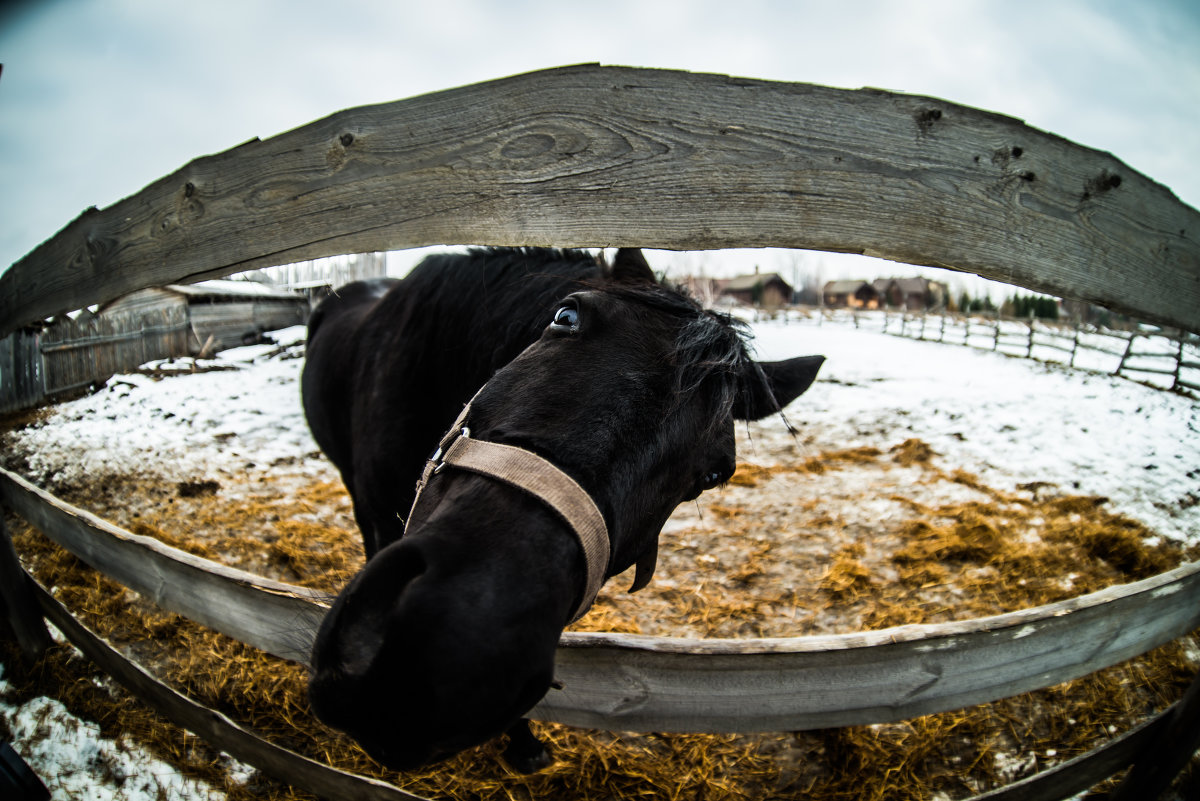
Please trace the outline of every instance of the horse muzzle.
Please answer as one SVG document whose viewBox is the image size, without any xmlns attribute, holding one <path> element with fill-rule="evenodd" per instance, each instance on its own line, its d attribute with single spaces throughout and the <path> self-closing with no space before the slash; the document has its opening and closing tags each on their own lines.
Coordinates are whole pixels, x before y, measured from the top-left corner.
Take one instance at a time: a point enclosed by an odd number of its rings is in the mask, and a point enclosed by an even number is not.
<svg viewBox="0 0 1200 801">
<path fill-rule="evenodd" d="M 473 604 L 458 582 L 440 577 L 421 552 L 420 544 L 407 538 L 380 551 L 340 595 L 322 623 L 314 648 L 309 689 L 310 705 L 319 720 L 352 736 L 376 761 L 399 771 L 434 762 L 502 734 L 539 701 L 552 682 L 554 650 L 562 621 L 534 622 L 523 607 Z M 510 636 L 496 638 L 496 631 L 506 631 Z"/>
</svg>

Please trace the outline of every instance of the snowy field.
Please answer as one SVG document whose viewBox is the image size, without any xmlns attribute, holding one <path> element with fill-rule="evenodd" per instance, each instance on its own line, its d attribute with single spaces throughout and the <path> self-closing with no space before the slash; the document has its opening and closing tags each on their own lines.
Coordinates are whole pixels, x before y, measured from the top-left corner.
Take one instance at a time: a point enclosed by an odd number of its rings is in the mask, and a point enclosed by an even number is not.
<svg viewBox="0 0 1200 801">
<path fill-rule="evenodd" d="M 1191 542 L 1200 539 L 1200 402 L 1114 376 L 949 344 L 923 342 L 827 322 L 822 325 L 768 323 L 754 326 L 754 343 L 762 359 L 777 359 L 805 352 L 820 353 L 828 357 L 817 384 L 786 411 L 806 436 L 815 436 L 819 448 L 867 445 L 886 448 L 910 436 L 927 441 L 943 458 L 943 464 L 976 473 L 987 483 L 1007 490 L 1023 483 L 1044 482 L 1070 493 L 1106 496 L 1112 510 L 1134 517 L 1167 538 Z"/>
<path fill-rule="evenodd" d="M 1160 536 L 1192 543 L 1200 539 L 1200 402 L 1123 379 L 964 347 L 915 341 L 836 323 L 793 322 L 754 323 L 755 348 L 765 360 L 817 353 L 828 357 L 817 384 L 786 411 L 799 436 L 793 441 L 777 418 L 744 428 L 739 459 L 769 464 L 796 441 L 812 456 L 824 450 L 868 446 L 886 449 L 913 436 L 929 443 L 946 466 L 976 473 L 991 486 L 1008 489 L 1035 482 L 1053 485 L 1065 492 L 1106 496 L 1112 509 L 1140 520 Z M 118 376 L 97 394 L 58 406 L 32 427 L 0 436 L 0 454 L 35 481 L 50 488 L 82 477 L 139 471 L 174 481 L 277 470 L 333 476 L 306 429 L 300 403 L 298 378 L 302 365 L 297 346 L 282 354 L 268 345 L 227 351 L 211 364 L 235 368 L 155 380 L 144 374 Z M 16 708 L 0 706 L 17 739 L 16 747 L 51 787 L 57 800 L 79 797 L 77 776 L 113 747 L 99 739 L 91 724 L 74 720 L 46 698 Z M 219 792 L 180 781 L 161 765 L 120 763 L 121 774 L 156 776 L 155 782 L 96 788 L 89 797 L 127 800 L 220 798 Z M 25 750 L 21 740 L 38 725 L 58 726 L 52 743 Z M 297 345 L 304 335 L 300 327 L 275 333 L 279 343 Z M 120 748 L 121 757 L 105 756 L 102 761 L 133 759 L 136 749 Z"/>
</svg>

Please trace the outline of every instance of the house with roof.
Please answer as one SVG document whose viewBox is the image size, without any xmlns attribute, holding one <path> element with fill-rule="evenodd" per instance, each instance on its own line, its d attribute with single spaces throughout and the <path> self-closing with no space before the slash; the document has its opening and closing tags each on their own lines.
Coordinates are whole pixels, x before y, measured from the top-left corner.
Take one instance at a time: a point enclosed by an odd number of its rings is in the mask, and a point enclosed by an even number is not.
<svg viewBox="0 0 1200 801">
<path fill-rule="evenodd" d="M 824 286 L 822 292 L 822 302 L 824 306 L 835 308 L 875 309 L 879 308 L 880 296 L 872 284 L 864 280 L 840 280 L 827 282 Z"/>
<path fill-rule="evenodd" d="M 263 332 L 306 323 L 309 309 L 308 299 L 302 294 L 276 289 L 256 282 L 233 280 L 211 280 L 189 285 L 169 285 L 138 290 L 100 307 L 98 314 L 103 317 L 122 316 L 157 320 L 162 314 L 178 314 L 186 323 L 187 353 L 211 357 L 216 351 L 260 341 Z M 147 358 L 162 358 L 185 355 L 177 351 Z"/>
<path fill-rule="evenodd" d="M 740 276 L 725 281 L 721 287 L 721 295 L 747 305 L 768 309 L 777 309 L 792 303 L 793 287 L 776 273 L 756 273 Z"/>
<path fill-rule="evenodd" d="M 911 310 L 919 310 L 945 307 L 949 298 L 949 290 L 946 284 L 920 277 L 898 278 L 877 279 L 872 284 L 880 299 L 880 303 L 889 307 Z"/>
</svg>

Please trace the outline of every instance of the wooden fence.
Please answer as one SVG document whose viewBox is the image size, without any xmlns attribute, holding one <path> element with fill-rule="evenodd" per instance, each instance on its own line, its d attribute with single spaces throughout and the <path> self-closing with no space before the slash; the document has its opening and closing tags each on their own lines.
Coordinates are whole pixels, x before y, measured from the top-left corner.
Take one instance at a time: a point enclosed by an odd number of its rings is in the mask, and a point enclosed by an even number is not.
<svg viewBox="0 0 1200 801">
<path fill-rule="evenodd" d="M 34 329 L 19 329 L 0 339 L 0 413 L 31 407 L 42 401 L 45 395 L 39 344 L 39 332 Z"/>
<path fill-rule="evenodd" d="M 345 111 L 274 138 L 195 161 L 123 202 L 85 214 L 0 276 L 0 334 L 64 308 L 78 308 L 137 288 L 319 256 L 456 242 L 502 245 L 648 246 L 684 249 L 777 246 L 862 252 L 904 261 L 966 269 L 1042 291 L 1100 302 L 1167 325 L 1200 332 L 1200 214 L 1116 159 L 1032 129 L 1012 119 L 929 98 L 689 74 L 587 65 L 535 73 L 384 105 Z M 564 634 L 555 667 L 565 689 L 551 691 L 533 713 L 543 719 L 623 730 L 730 731 L 824 727 L 879 722 L 969 705 L 1060 682 L 1143 652 L 1200 626 L 1200 563 L 1051 606 L 969 621 L 836 636 L 748 640 L 687 640 L 612 634 Z M 0 502 L 93 565 L 164 606 L 283 658 L 304 661 L 309 644 L 303 634 L 324 611 L 310 592 L 221 566 L 123 531 L 6 473 L 0 475 Z M 146 701 L 235 756 L 321 795 L 394 799 L 414 796 L 288 754 L 169 690 L 99 641 L 42 591 L 21 597 L 27 579 L 2 584 L 10 615 L 34 602 L 79 646 Z M 1140 798 L 1147 772 L 1170 776 L 1195 747 L 1197 692 L 1144 725 L 1088 754 L 980 798 L 1054 799 L 1077 792 L 1133 761 Z M 20 570 L 8 548 L 0 548 L 9 575 Z M 250 241 L 235 234 L 249 227 L 262 233 Z M 25 646 L 35 651 L 39 637 L 26 633 Z"/>
<path fill-rule="evenodd" d="M 150 360 L 188 355 L 191 328 L 186 307 L 180 306 L 149 312 L 96 315 L 86 310 L 75 317 L 59 316 L 45 326 L 19 329 L 0 341 L 0 413 L 31 407 L 46 400 L 105 381 L 116 373 L 131 370 Z"/>
<path fill-rule="evenodd" d="M 190 302 L 185 296 L 192 291 L 187 288 L 158 289 L 148 302 L 131 302 L 129 306 L 96 314 L 86 309 L 72 316 L 59 316 L 45 324 L 18 329 L 0 341 L 0 413 L 24 409 L 89 386 L 101 385 L 115 374 L 129 371 L 151 360 L 204 355 L 210 358 L 215 352 L 257 340 L 263 332 L 305 323 L 309 304 L 300 296 L 254 299 L 252 295 L 210 297 L 200 290 Z"/>
<path fill-rule="evenodd" d="M 1127 331 L 1106 329 L 1074 322 L 1066 323 L 1002 317 L 997 314 L 960 314 L 947 312 L 886 310 L 876 312 L 850 311 L 855 327 L 877 325 L 882 332 L 920 340 L 963 345 L 1030 358 L 1061 362 L 1070 367 L 1085 367 L 1140 381 L 1155 381 L 1146 376 L 1158 376 L 1157 384 L 1173 391 L 1200 392 L 1200 336 L 1185 331 L 1142 327 Z"/>
</svg>

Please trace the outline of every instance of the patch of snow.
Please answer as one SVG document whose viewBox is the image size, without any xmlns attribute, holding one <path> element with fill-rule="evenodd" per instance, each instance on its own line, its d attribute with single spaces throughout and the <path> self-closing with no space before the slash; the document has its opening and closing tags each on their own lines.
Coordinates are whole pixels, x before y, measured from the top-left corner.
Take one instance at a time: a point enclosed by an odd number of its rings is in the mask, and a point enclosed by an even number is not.
<svg viewBox="0 0 1200 801">
<path fill-rule="evenodd" d="M 102 737 L 99 725 L 76 717 L 58 700 L 42 696 L 16 707 L 0 700 L 0 712 L 13 736 L 12 746 L 47 787 L 52 801 L 74 801 L 85 798 L 96 801 L 159 801 L 163 799 L 186 799 L 190 801 L 222 801 L 226 794 L 201 781 L 184 776 L 172 765 L 162 761 L 137 744 L 122 738 L 115 740 Z M 0 699 L 9 691 L 0 665 Z"/>
<path fill-rule="evenodd" d="M 278 345 L 253 345 L 225 351 L 201 365 L 217 365 L 233 369 L 155 379 L 139 373 L 114 376 L 99 393 L 55 406 L 45 421 L 9 435 L 8 449 L 27 454 L 27 471 L 33 480 L 48 485 L 69 483 L 89 474 L 137 472 L 180 478 L 241 471 L 315 457 L 318 449 L 308 430 L 300 404 L 299 381 L 302 360 L 270 358 L 281 347 L 303 341 L 303 325 L 272 333 Z"/>
</svg>

